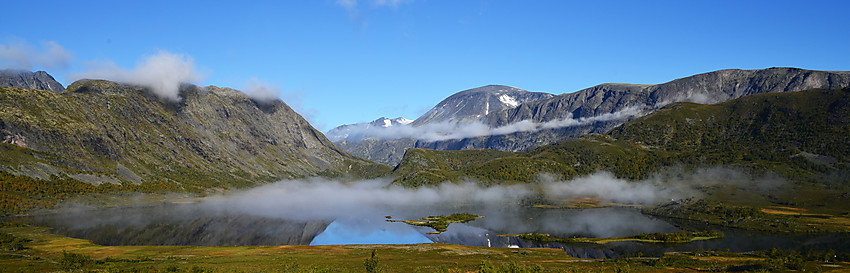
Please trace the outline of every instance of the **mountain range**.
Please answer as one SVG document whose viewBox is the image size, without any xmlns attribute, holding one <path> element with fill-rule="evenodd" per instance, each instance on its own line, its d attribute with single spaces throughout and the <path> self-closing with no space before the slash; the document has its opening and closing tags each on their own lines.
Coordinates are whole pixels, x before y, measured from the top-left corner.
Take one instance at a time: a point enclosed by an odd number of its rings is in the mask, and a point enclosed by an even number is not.
<svg viewBox="0 0 850 273">
<path fill-rule="evenodd" d="M 818 71 L 793 68 L 769 68 L 756 70 L 729 69 L 700 74 L 660 84 L 602 84 L 575 92 L 558 95 L 528 92 L 520 89 L 501 86 L 489 86 L 463 91 L 449 97 L 409 125 L 426 131 L 429 125 L 447 121 L 459 124 L 480 124 L 493 130 L 489 133 L 475 136 L 433 140 L 410 137 L 374 137 L 344 138 L 334 141 L 338 146 L 355 155 L 377 162 L 394 166 L 400 162 L 407 148 L 419 148 L 441 150 L 491 149 L 511 152 L 524 151 L 591 133 L 604 133 L 625 122 L 652 112 L 668 104 L 676 102 L 716 103 L 754 94 L 808 90 L 814 88 L 839 88 L 850 86 L 850 71 Z M 490 103 L 499 98 L 497 90 L 512 90 L 511 96 L 525 98 L 510 104 Z M 481 107 L 481 105 L 500 105 L 497 107 Z M 479 96 L 469 96 L 470 92 Z M 523 97 L 517 94 L 530 94 Z"/>
</svg>

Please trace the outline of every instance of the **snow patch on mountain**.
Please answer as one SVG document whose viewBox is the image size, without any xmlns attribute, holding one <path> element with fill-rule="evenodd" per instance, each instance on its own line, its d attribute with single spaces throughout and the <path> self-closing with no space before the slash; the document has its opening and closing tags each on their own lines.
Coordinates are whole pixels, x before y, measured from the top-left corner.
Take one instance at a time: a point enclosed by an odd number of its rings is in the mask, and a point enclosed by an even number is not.
<svg viewBox="0 0 850 273">
<path fill-rule="evenodd" d="M 519 106 L 521 104 L 515 98 L 506 94 L 503 94 L 498 97 L 499 101 L 511 108 L 515 108 Z"/>
<path fill-rule="evenodd" d="M 397 123 L 403 125 L 407 125 L 413 122 L 413 120 L 407 119 L 403 117 L 398 117 L 400 118 L 393 119 L 392 122 Z"/>
</svg>

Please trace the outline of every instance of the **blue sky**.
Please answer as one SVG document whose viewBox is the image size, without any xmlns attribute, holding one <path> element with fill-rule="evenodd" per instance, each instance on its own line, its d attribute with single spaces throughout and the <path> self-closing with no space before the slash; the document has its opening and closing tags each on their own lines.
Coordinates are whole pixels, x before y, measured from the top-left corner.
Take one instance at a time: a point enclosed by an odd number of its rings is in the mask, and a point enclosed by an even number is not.
<svg viewBox="0 0 850 273">
<path fill-rule="evenodd" d="M 727 68 L 758 69 L 783 65 L 818 70 L 850 70 L 850 1 L 530 1 L 318 0 L 269 2 L 231 1 L 11 1 L 3 4 L 5 12 L 0 21 L 0 66 L 48 71 L 64 84 L 89 70 L 92 62 L 107 63 L 130 70 L 148 57 L 164 52 L 192 60 L 198 76 L 193 83 L 243 89 L 252 82 L 259 82 L 273 90 L 323 132 L 340 124 L 372 120 L 382 116 L 416 118 L 447 96 L 466 89 L 492 84 L 504 84 L 536 92 L 569 93 L 604 82 L 661 83 L 690 75 Z"/>
</svg>

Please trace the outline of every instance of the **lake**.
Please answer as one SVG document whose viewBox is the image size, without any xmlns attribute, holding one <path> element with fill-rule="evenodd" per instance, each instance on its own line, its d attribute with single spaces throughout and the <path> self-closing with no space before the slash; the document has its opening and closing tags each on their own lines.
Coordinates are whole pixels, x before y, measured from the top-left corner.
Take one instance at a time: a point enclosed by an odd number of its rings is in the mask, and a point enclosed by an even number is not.
<svg viewBox="0 0 850 273">
<path fill-rule="evenodd" d="M 563 249 L 568 255 L 581 258 L 613 258 L 625 255 L 659 256 L 665 252 L 720 249 L 741 252 L 778 248 L 802 251 L 810 249 L 823 250 L 850 251 L 850 237 L 846 234 L 789 234 L 765 233 L 721 228 L 657 218 L 641 214 L 638 209 L 623 207 L 584 209 L 546 209 L 515 206 L 466 205 L 390 208 L 383 210 L 365 210 L 363 214 L 354 214 L 329 218 L 297 217 L 293 219 L 248 213 L 242 210 L 215 209 L 197 203 L 193 204 L 167 204 L 122 208 L 87 208 L 69 209 L 56 213 L 23 217 L 22 221 L 52 228 L 52 232 L 78 238 L 84 238 L 103 245 L 205 245 L 226 246 L 249 245 L 288 245 L 392 244 L 445 243 L 474 246 L 513 247 L 546 247 Z M 676 231 L 681 228 L 721 230 L 725 238 L 678 244 L 658 244 L 627 242 L 601 244 L 539 244 L 501 235 L 531 232 L 546 233 L 558 237 L 619 237 L 647 233 Z M 397 219 L 416 219 L 431 215 L 447 215 L 458 212 L 474 213 L 485 217 L 465 224 L 452 223 L 446 232 L 439 234 L 426 234 L 433 229 L 385 221 L 387 215 Z"/>
</svg>

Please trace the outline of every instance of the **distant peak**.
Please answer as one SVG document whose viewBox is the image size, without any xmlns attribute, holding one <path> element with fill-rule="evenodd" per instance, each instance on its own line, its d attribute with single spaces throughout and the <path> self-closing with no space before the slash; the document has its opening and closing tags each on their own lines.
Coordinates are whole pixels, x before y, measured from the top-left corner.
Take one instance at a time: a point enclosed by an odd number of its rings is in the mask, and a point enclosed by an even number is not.
<svg viewBox="0 0 850 273">
<path fill-rule="evenodd" d="M 11 69 L 2 69 L 0 72 L 0 86 L 7 86 L 29 89 L 50 90 L 59 93 L 65 90 L 62 84 L 56 81 L 51 75 L 44 71 L 38 71 L 34 72 L 30 71 Z"/>
</svg>

